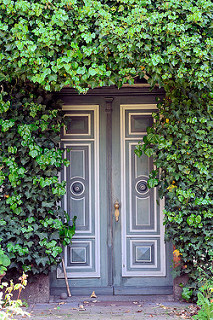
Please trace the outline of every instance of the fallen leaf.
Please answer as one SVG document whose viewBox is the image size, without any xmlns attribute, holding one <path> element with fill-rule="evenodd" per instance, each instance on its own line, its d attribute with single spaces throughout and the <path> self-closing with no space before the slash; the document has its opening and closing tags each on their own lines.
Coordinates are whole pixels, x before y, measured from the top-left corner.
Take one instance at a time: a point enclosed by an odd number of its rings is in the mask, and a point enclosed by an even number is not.
<svg viewBox="0 0 213 320">
<path fill-rule="evenodd" d="M 80 305 L 79 307 L 79 311 L 85 311 L 86 310 L 83 305 Z"/>
<path fill-rule="evenodd" d="M 133 304 L 138 304 L 138 302 L 134 301 L 133 300 Z"/>
<path fill-rule="evenodd" d="M 82 302 L 85 304 L 89 304 L 89 302 L 87 301 Z"/>
<path fill-rule="evenodd" d="M 82 311 L 86 310 L 83 305 L 82 303 L 79 307 L 79 311 Z"/>
<path fill-rule="evenodd" d="M 98 301 L 96 300 L 91 301 L 94 303 L 95 303 Z"/>
<path fill-rule="evenodd" d="M 90 297 L 93 298 L 97 298 L 96 293 L 95 295 L 95 291 L 93 291 Z"/>
<path fill-rule="evenodd" d="M 126 312 L 125 310 L 125 313 L 129 313 L 130 311 L 131 310 L 127 310 Z"/>
<path fill-rule="evenodd" d="M 65 302 L 60 302 L 57 304 L 61 305 L 65 304 Z"/>
<path fill-rule="evenodd" d="M 137 310 L 137 313 L 141 313 L 143 311 L 141 310 Z"/>
</svg>

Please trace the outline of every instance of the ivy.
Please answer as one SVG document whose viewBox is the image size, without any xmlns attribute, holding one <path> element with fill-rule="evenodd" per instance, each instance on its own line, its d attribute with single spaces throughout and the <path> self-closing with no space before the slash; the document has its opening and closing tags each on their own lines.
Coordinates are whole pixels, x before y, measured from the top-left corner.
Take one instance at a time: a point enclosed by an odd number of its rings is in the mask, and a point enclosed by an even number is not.
<svg viewBox="0 0 213 320">
<path fill-rule="evenodd" d="M 89 88 L 114 85 L 120 87 L 125 83 L 133 84 L 135 77 L 146 78 L 152 87 L 157 85 L 165 89 L 165 101 L 158 104 L 159 112 L 155 117 L 153 127 L 148 129 L 147 135 L 135 152 L 140 156 L 143 152 L 148 156 L 153 156 L 157 170 L 150 174 L 149 187 L 158 187 L 160 196 L 166 196 L 165 217 L 166 239 L 172 241 L 180 251 L 184 267 L 180 272 L 189 274 L 191 283 L 197 278 L 197 264 L 204 265 L 208 263 L 212 245 L 212 113 L 213 98 L 212 89 L 212 29 L 213 5 L 211 0 L 165 0 L 55 0 L 54 2 L 26 0 L 0 0 L 0 82 L 1 86 L 0 103 L 0 111 L 2 115 L 0 122 L 1 133 L 0 138 L 0 182 L 5 186 L 2 192 L 3 200 L 0 212 L 11 228 L 5 235 L 4 241 L 10 243 L 10 236 L 14 244 L 25 246 L 20 229 L 28 226 L 19 217 L 35 218 L 34 225 L 37 236 L 34 247 L 40 248 L 41 256 L 36 252 L 13 259 L 14 267 L 20 263 L 31 264 L 31 259 L 41 261 L 39 267 L 35 267 L 35 273 L 45 269 L 44 265 L 53 263 L 56 253 L 45 256 L 47 250 L 52 250 L 51 234 L 41 222 L 45 219 L 55 219 L 59 213 L 56 203 L 64 192 L 64 185 L 56 181 L 57 173 L 62 165 L 68 165 L 62 158 L 62 153 L 57 147 L 61 118 L 58 108 L 50 99 L 48 92 L 58 90 L 67 85 L 85 93 Z M 41 88 L 46 91 L 46 98 L 40 94 Z M 30 231 L 23 234 L 30 238 Z"/>
<path fill-rule="evenodd" d="M 157 169 L 150 176 L 149 183 L 149 187 L 158 186 L 160 196 L 166 198 L 164 214 L 164 223 L 166 227 L 166 240 L 171 241 L 179 251 L 181 256 L 181 264 L 176 272 L 189 274 L 189 287 L 194 289 L 196 282 L 199 277 L 199 266 L 205 270 L 209 269 L 209 265 L 213 251 L 213 234 L 212 230 L 213 206 L 212 195 L 213 197 L 212 179 L 213 165 L 212 167 L 213 148 L 212 113 L 213 109 L 208 100 L 203 98 L 203 94 L 199 93 L 192 95 L 192 91 L 188 92 L 174 88 L 167 96 L 164 102 L 158 105 L 159 113 L 153 115 L 155 120 L 153 127 L 148 129 L 148 134 L 137 147 L 136 154 L 140 155 L 147 150 L 152 149 L 155 163 Z M 210 279 L 213 274 L 209 274 Z"/>
<path fill-rule="evenodd" d="M 23 268 L 34 274 L 49 271 L 52 265 L 56 264 L 62 251 L 61 244 L 69 244 L 75 229 L 68 223 L 63 211 L 57 204 L 66 191 L 65 182 L 59 183 L 58 178 L 58 173 L 63 165 L 69 166 L 69 162 L 62 158 L 63 150 L 58 148 L 60 128 L 63 122 L 59 104 L 50 97 L 47 98 L 45 92 L 26 84 L 24 88 L 16 87 L 12 89 L 8 84 L 7 89 L 9 93 L 2 98 L 3 105 L 10 100 L 10 108 L 2 108 L 1 119 L 3 124 L 9 118 L 13 119 L 13 126 L 8 126 L 6 131 L 4 125 L 0 125 L 0 160 L 1 186 L 0 195 L 1 199 L 0 218 L 4 223 L 0 225 L 0 232 L 2 236 L 1 243 L 11 261 L 11 273 L 15 267 L 20 272 Z"/>
<path fill-rule="evenodd" d="M 1 64 L 0 81 L 9 81 L 13 78 L 27 80 L 40 84 L 47 90 L 62 89 L 66 84 L 81 91 L 88 90 L 88 85 L 92 87 L 116 84 L 120 86 L 127 81 L 132 82 L 132 77 L 144 75 L 144 70 L 151 76 L 150 81 L 153 85 L 157 82 L 161 85 L 172 82 L 183 86 L 188 85 L 202 89 L 211 87 L 212 77 L 212 51 L 212 31 L 211 27 L 212 13 L 212 2 L 203 0 L 195 1 L 191 0 L 186 2 L 170 0 L 166 1 L 136 0 L 132 1 L 78 0 L 59 0 L 49 3 L 45 1 L 35 2 L 31 0 L 6 1 L 0 0 L 1 32 L 0 42 L 1 50 L 0 58 Z M 184 80 L 187 74 L 187 82 Z"/>
</svg>

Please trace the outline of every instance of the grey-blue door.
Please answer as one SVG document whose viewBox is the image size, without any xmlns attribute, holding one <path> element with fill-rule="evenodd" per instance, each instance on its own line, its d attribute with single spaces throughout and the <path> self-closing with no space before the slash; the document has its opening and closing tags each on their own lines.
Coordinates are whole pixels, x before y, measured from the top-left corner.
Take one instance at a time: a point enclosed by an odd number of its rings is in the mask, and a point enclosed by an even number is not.
<svg viewBox="0 0 213 320">
<path fill-rule="evenodd" d="M 135 147 L 146 133 L 146 128 L 152 124 L 152 114 L 156 109 L 156 104 L 118 104 L 109 99 L 103 104 L 64 105 L 64 112 L 70 123 L 64 130 L 62 137 L 62 144 L 66 150 L 65 155 L 70 161 L 71 165 L 63 171 L 62 176 L 67 182 L 67 192 L 63 201 L 64 208 L 69 214 L 71 218 L 76 215 L 76 232 L 72 244 L 64 249 L 64 255 L 66 270 L 72 294 L 88 294 L 94 290 L 98 293 L 111 294 L 145 294 L 149 293 L 164 294 L 171 293 L 172 287 L 172 281 L 169 268 L 171 263 L 168 252 L 168 247 L 164 242 L 163 216 L 162 218 L 163 201 L 157 202 L 157 190 L 147 188 L 147 181 L 149 173 L 153 168 L 153 161 L 144 155 L 139 159 L 134 152 Z M 119 202 L 119 220 L 116 222 L 114 203 Z M 58 268 L 57 275 L 59 281 L 64 278 L 63 268 Z"/>
</svg>

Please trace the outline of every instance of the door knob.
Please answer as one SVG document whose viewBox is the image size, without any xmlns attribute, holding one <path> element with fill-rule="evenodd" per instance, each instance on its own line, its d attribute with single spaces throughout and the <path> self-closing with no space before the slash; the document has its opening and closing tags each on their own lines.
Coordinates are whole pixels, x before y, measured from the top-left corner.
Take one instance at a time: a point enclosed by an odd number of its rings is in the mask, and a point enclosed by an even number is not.
<svg viewBox="0 0 213 320">
<path fill-rule="evenodd" d="M 120 216 L 119 209 L 120 205 L 118 201 L 117 200 L 114 204 L 115 212 L 114 213 L 116 222 L 120 221 L 119 220 L 119 214 Z"/>
</svg>

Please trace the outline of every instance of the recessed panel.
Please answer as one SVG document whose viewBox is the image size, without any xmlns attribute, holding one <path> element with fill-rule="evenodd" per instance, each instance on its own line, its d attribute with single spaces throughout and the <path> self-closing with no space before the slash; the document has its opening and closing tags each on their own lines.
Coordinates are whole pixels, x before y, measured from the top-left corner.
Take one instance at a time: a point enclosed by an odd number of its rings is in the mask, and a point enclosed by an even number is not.
<svg viewBox="0 0 213 320">
<path fill-rule="evenodd" d="M 85 161 L 88 161 L 88 157 L 85 151 L 88 151 L 86 150 L 82 150 L 74 149 L 72 148 L 70 152 L 70 160 L 71 164 L 70 168 L 71 172 L 71 177 L 80 177 L 85 178 L 85 174 L 86 170 L 85 165 L 86 165 Z"/>
<path fill-rule="evenodd" d="M 75 134 L 73 135 L 82 134 L 89 134 L 89 117 L 88 115 L 84 116 L 76 115 L 70 115 L 69 118 L 66 131 L 66 134 Z"/>
<path fill-rule="evenodd" d="M 143 110 L 143 112 L 125 110 L 125 138 L 128 138 L 133 139 L 131 138 L 141 139 L 147 132 L 147 128 L 152 126 L 153 122 L 152 113 L 155 110 Z"/>
<path fill-rule="evenodd" d="M 154 189 L 148 189 L 148 181 L 150 170 L 154 169 L 151 161 L 145 156 L 138 160 L 135 154 L 135 146 L 138 143 L 126 140 L 126 145 L 128 152 L 127 164 L 127 168 L 129 171 L 129 175 L 127 175 L 126 194 L 127 196 L 126 201 L 129 208 L 128 212 L 130 215 L 130 232 L 137 232 L 142 231 L 144 232 L 153 230 L 153 232 L 156 228 L 155 205 L 156 207 Z"/>
<path fill-rule="evenodd" d="M 150 212 L 151 214 L 150 205 L 150 197 L 146 198 L 140 198 L 136 197 L 136 222 L 136 226 L 150 226 L 151 222 L 151 221 Z"/>
<path fill-rule="evenodd" d="M 94 240 L 90 240 L 74 239 L 71 246 L 66 247 L 67 254 L 66 265 L 70 274 L 72 274 L 72 272 L 78 272 L 80 278 L 80 272 L 83 272 L 89 269 L 94 270 L 95 266 L 94 255 L 95 253 L 94 248 L 95 250 L 94 244 Z"/>
<path fill-rule="evenodd" d="M 148 177 L 150 170 L 150 162 L 151 162 L 150 158 L 147 157 L 144 153 L 139 157 L 134 153 L 137 143 L 134 145 L 132 145 L 132 154 L 134 158 L 135 172 L 135 178 L 137 178 L 139 176 L 144 175 Z"/>
<path fill-rule="evenodd" d="M 131 272 L 131 271 L 135 272 L 136 268 L 138 271 L 147 269 L 145 270 L 151 270 L 155 269 L 157 270 L 159 269 L 160 259 L 158 252 L 160 243 L 160 239 L 159 238 L 151 239 L 143 238 L 145 239 L 128 239 L 127 241 L 127 245 L 130 251 L 130 254 L 128 260 L 128 271 Z"/>
<path fill-rule="evenodd" d="M 68 148 L 67 155 L 70 162 L 70 166 L 66 169 L 67 175 L 67 191 L 66 195 L 67 201 L 67 210 L 70 215 L 71 219 L 75 216 L 77 217 L 76 222 L 76 232 L 82 231 L 81 232 L 90 230 L 90 192 L 90 186 L 91 164 L 90 157 L 92 145 L 88 141 L 88 145 L 72 145 Z"/>
<path fill-rule="evenodd" d="M 79 199 L 75 199 L 71 197 L 70 199 L 71 217 L 72 219 L 75 215 L 77 217 L 76 222 L 76 230 L 88 229 L 88 210 L 86 207 L 85 202 L 85 198 Z"/>
<path fill-rule="evenodd" d="M 130 118 L 130 130 L 129 134 L 142 133 L 146 132 L 147 127 L 149 127 L 151 126 L 153 121 L 151 116 L 138 114 L 129 114 Z"/>
<path fill-rule="evenodd" d="M 135 249 L 136 253 L 135 257 L 135 262 L 142 263 L 151 262 L 152 257 L 151 256 L 152 252 L 152 248 L 151 246 L 147 246 L 143 245 L 145 246 L 136 246 Z"/>
<path fill-rule="evenodd" d="M 130 240 L 131 251 L 131 255 L 130 268 L 143 268 L 145 267 L 150 268 L 157 267 L 156 261 L 157 257 L 157 252 L 156 248 L 157 242 L 156 240 L 152 241 L 150 240 L 143 241 L 142 239 L 140 240 Z"/>
<path fill-rule="evenodd" d="M 85 264 L 86 262 L 86 248 L 83 247 L 75 248 L 74 247 L 70 249 L 71 252 L 70 257 L 70 261 L 71 265 L 72 263 L 77 264 L 75 263 L 81 264 Z"/>
<path fill-rule="evenodd" d="M 64 114 L 65 124 L 62 131 L 62 140 L 79 139 L 83 139 L 85 140 L 94 138 L 94 125 L 95 127 L 94 118 L 94 111 L 92 110 L 81 110 L 77 111 L 75 110 L 69 111 L 67 110 L 65 116 Z"/>
</svg>

